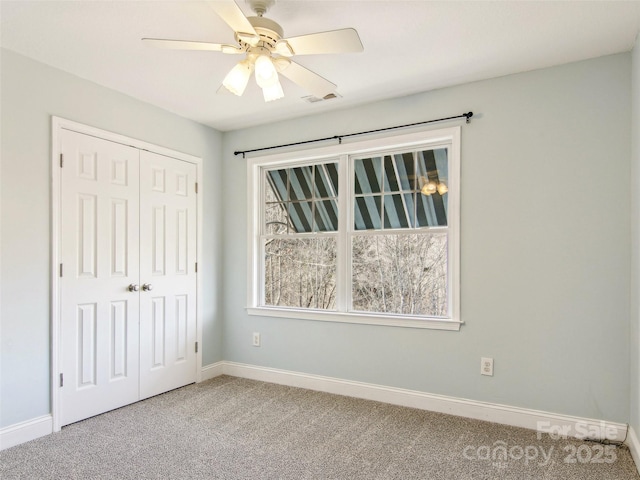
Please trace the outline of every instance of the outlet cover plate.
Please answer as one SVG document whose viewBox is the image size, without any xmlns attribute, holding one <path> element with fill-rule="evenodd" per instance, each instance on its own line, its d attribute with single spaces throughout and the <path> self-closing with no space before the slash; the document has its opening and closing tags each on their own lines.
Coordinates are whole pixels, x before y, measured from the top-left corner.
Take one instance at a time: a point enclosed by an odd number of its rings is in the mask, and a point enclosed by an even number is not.
<svg viewBox="0 0 640 480">
<path fill-rule="evenodd" d="M 489 376 L 493 376 L 493 358 L 487 357 L 481 357 L 481 374 L 484 375 Z"/>
</svg>

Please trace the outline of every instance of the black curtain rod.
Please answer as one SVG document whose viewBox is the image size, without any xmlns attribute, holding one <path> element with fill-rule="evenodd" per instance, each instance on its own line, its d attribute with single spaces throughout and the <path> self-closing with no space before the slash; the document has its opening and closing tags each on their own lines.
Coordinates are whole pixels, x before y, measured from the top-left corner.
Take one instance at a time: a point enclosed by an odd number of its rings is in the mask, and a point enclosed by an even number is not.
<svg viewBox="0 0 640 480">
<path fill-rule="evenodd" d="M 320 142 L 337 139 L 340 145 L 342 143 L 342 139 L 350 137 L 375 133 L 409 127 L 461 118 L 466 118 L 466 123 L 470 123 L 470 120 L 473 115 L 473 112 L 468 112 L 460 115 L 408 124 L 383 128 L 372 130 L 328 137 L 291 143 L 242 151 L 234 151 L 234 155 L 238 155 L 242 154 L 245 159 L 247 153 L 249 153 L 274 149 Z"/>
</svg>

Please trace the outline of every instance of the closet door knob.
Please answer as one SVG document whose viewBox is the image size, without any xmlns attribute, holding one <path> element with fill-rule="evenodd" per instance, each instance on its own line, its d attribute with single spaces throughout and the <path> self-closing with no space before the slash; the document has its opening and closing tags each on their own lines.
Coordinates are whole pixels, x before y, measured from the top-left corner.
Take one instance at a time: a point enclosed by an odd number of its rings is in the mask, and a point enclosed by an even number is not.
<svg viewBox="0 0 640 480">
<path fill-rule="evenodd" d="M 131 292 L 135 292 L 139 291 L 139 286 L 136 284 L 130 284 L 128 287 L 128 291 Z"/>
<path fill-rule="evenodd" d="M 152 284 L 145 284 L 147 283 L 143 284 L 142 289 L 144 291 L 151 291 L 153 288 Z"/>
</svg>

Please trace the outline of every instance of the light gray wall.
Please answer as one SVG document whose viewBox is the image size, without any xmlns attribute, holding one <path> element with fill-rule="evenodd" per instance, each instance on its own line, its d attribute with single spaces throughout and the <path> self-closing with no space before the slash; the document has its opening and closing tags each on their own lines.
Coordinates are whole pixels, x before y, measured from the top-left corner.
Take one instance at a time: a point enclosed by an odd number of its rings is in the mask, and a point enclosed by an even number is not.
<svg viewBox="0 0 640 480">
<path fill-rule="evenodd" d="M 225 360 L 366 382 L 580 416 L 624 422 L 629 418 L 630 210 L 631 54 L 621 54 L 582 62 L 445 89 L 349 109 L 226 133 L 223 140 L 224 339 Z M 231 152 L 460 114 L 470 109 L 478 116 L 462 130 L 462 318 L 466 323 L 459 333 L 260 317 L 246 315 L 246 162 Z M 484 377 L 479 374 L 480 356 L 495 357 L 495 377 Z M 262 348 L 251 347 L 251 332 L 262 333 Z"/>
<path fill-rule="evenodd" d="M 41 64 L 6 50 L 1 50 L 1 203 L 1 226 L 0 288 L 2 293 L 1 316 L 0 427 L 50 413 L 50 245 L 50 145 L 51 115 L 58 116 L 204 158 L 204 185 L 203 276 L 204 312 L 203 364 L 209 364 L 222 359 L 222 324 L 220 319 L 221 267 L 221 212 L 219 198 L 221 183 L 219 172 L 222 135 L 214 130 L 87 81 Z"/>
<path fill-rule="evenodd" d="M 632 57 L 632 117 L 631 130 L 632 134 L 631 171 L 632 200 L 631 205 L 632 254 L 631 259 L 631 326 L 630 343 L 631 353 L 630 386 L 631 393 L 630 406 L 630 424 L 638 435 L 640 432 L 640 33 L 636 39 Z"/>
<path fill-rule="evenodd" d="M 202 157 L 205 177 L 204 282 L 204 364 L 228 360 L 614 421 L 628 422 L 630 398 L 638 431 L 638 354 L 635 348 L 631 371 L 629 349 L 631 216 L 631 55 L 624 54 L 471 84 L 235 132 L 221 133 L 2 49 L 1 79 L 0 292 L 0 427 L 49 413 L 49 341 L 50 115 L 56 115 Z M 246 316 L 246 163 L 232 151 L 460 114 L 470 109 L 477 117 L 462 131 L 462 317 L 467 323 L 459 333 L 254 317 Z M 638 132 L 638 46 L 633 56 L 635 98 L 633 132 Z M 495 377 L 479 376 L 479 356 L 495 357 Z M 263 347 L 250 347 L 252 331 L 261 331 Z M 638 310 L 634 300 L 633 325 L 638 339 Z M 634 148 L 634 169 L 640 169 L 637 142 Z M 636 234 L 634 274 L 638 276 Z"/>
</svg>

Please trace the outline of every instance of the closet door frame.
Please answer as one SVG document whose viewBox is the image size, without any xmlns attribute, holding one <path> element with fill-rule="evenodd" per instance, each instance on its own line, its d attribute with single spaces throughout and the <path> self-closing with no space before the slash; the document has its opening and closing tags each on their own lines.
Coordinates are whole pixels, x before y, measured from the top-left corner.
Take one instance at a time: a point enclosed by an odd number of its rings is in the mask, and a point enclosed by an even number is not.
<svg viewBox="0 0 640 480">
<path fill-rule="evenodd" d="M 192 163 L 196 166 L 196 176 L 198 188 L 197 197 L 197 234 L 196 261 L 200 267 L 196 273 L 196 294 L 197 298 L 196 309 L 197 339 L 198 345 L 202 346 L 202 264 L 203 184 L 202 159 L 198 157 L 132 138 L 52 115 L 51 122 L 51 228 L 50 236 L 51 276 L 51 293 L 50 304 L 51 328 L 50 332 L 51 344 L 51 409 L 54 433 L 61 430 L 60 407 L 60 387 L 61 349 L 60 286 L 61 204 L 62 191 L 61 184 L 61 151 L 60 134 L 62 130 L 68 130 L 114 142 Z M 196 381 L 201 382 L 202 348 L 198 348 L 196 363 Z"/>
</svg>

